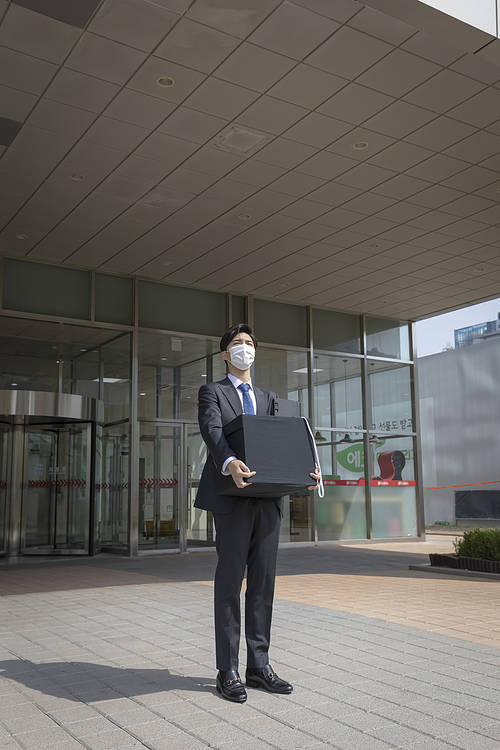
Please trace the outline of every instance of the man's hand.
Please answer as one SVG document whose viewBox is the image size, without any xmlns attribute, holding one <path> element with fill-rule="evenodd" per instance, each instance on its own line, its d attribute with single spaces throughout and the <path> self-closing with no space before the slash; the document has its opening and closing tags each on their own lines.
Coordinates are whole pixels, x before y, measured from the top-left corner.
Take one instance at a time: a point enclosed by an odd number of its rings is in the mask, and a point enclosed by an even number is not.
<svg viewBox="0 0 500 750">
<path fill-rule="evenodd" d="M 319 474 L 320 470 L 318 466 L 315 467 L 315 472 L 311 472 L 310 475 L 316 482 L 316 484 L 308 487 L 309 490 L 315 490 L 319 488 L 318 483 L 321 477 L 320 472 Z"/>
<path fill-rule="evenodd" d="M 246 481 L 244 478 L 249 478 L 255 475 L 257 473 L 249 469 L 243 461 L 236 459 L 234 459 L 227 465 L 226 470 L 230 472 L 234 482 L 238 488 L 243 488 L 253 483 Z"/>
</svg>

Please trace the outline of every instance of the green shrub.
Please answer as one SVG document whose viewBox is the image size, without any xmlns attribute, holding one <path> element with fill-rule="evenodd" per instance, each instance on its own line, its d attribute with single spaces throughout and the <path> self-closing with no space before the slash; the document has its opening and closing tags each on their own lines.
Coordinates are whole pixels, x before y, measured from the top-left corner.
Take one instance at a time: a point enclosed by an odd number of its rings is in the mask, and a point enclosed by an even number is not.
<svg viewBox="0 0 500 750">
<path fill-rule="evenodd" d="M 462 557 L 466 557 L 479 558 L 489 560 L 500 560 L 500 529 L 483 529 L 475 528 L 469 531 L 465 531 L 462 539 L 455 539 L 454 544 L 455 550 L 458 555 Z"/>
</svg>

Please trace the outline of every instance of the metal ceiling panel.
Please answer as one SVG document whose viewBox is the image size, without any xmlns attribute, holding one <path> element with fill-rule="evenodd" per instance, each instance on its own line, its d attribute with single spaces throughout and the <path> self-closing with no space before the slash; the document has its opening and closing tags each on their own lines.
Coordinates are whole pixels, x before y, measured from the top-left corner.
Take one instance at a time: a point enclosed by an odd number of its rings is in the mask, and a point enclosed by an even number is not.
<svg viewBox="0 0 500 750">
<path fill-rule="evenodd" d="M 250 42 L 297 60 L 301 60 L 327 39 L 333 32 L 339 28 L 339 24 L 292 3 L 287 2 L 280 5 L 257 29 L 249 38 Z"/>
<path fill-rule="evenodd" d="M 209 74 L 229 56 L 240 42 L 237 38 L 195 22 L 187 18 L 182 18 L 170 32 L 164 41 L 159 45 L 155 51 L 156 56 L 188 67 L 203 73 Z"/>
<path fill-rule="evenodd" d="M 121 85 L 125 84 L 130 77 L 142 63 L 145 57 L 145 53 L 114 41 L 90 33 L 85 31 L 65 62 L 66 66 L 80 72 L 95 76 L 104 80 Z"/>
<path fill-rule="evenodd" d="M 157 3 L 147 2 L 137 2 L 137 0 L 104 0 L 88 28 L 94 33 L 144 51 L 149 52 L 153 50 L 178 20 L 178 15 Z"/>
<path fill-rule="evenodd" d="M 10 5 L 0 27 L 0 44 L 23 53 L 55 63 L 60 63 L 68 53 L 80 35 L 79 29 L 17 5 Z"/>
<path fill-rule="evenodd" d="M 84 28 L 101 2 L 101 0 L 78 0 L 78 2 L 68 2 L 68 0 L 11 0 L 15 4 L 57 20 L 77 27 Z"/>
</svg>

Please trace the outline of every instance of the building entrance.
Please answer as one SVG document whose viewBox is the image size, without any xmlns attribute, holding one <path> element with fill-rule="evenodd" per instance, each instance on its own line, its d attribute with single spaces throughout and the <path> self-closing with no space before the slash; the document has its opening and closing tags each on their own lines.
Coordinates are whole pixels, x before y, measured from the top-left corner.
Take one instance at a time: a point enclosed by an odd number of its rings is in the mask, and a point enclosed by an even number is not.
<svg viewBox="0 0 500 750">
<path fill-rule="evenodd" d="M 21 554 L 89 554 L 90 522 L 91 423 L 69 422 L 38 425 L 29 424 L 25 426 L 23 446 L 23 478 L 21 494 Z"/>
</svg>

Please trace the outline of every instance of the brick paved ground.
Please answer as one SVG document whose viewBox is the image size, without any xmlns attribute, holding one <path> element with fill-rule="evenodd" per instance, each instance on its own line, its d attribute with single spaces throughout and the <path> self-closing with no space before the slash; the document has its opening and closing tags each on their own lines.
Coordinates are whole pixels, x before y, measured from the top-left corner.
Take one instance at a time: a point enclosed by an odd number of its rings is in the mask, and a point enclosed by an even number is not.
<svg viewBox="0 0 500 750">
<path fill-rule="evenodd" d="M 295 683 L 292 696 L 273 696 L 251 689 L 247 704 L 233 706 L 214 693 L 212 590 L 209 583 L 216 558 L 212 552 L 134 560 L 101 557 L 90 560 L 47 561 L 0 568 L 0 750 L 136 749 L 165 750 L 292 748 L 334 748 L 350 750 L 452 750 L 499 750 L 500 746 L 500 584 L 495 581 L 473 581 L 408 571 L 408 563 L 424 562 L 427 550 L 444 544 L 440 540 L 419 544 L 281 549 L 273 633 L 272 662 L 278 672 Z"/>
</svg>

